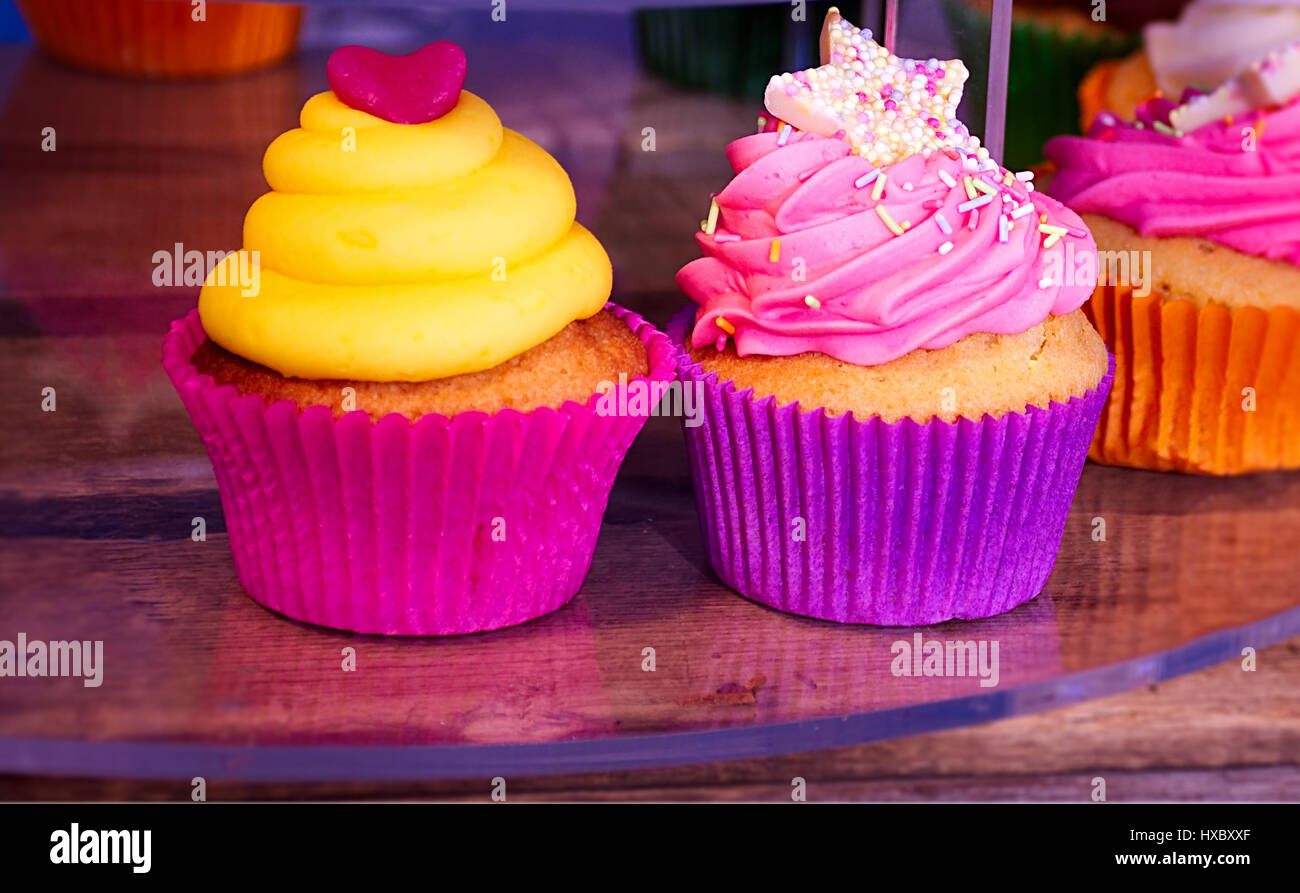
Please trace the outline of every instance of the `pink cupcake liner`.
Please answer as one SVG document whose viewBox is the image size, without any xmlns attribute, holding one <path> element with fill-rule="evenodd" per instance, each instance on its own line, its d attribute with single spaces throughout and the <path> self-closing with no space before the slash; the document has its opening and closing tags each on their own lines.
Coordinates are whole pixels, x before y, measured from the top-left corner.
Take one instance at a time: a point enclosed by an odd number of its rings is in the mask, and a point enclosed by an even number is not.
<svg viewBox="0 0 1300 893">
<path fill-rule="evenodd" d="M 695 310 L 691 306 L 672 319 L 668 336 L 678 353 L 678 375 L 683 384 L 702 387 L 703 425 L 683 428 L 694 477 L 699 515 L 710 562 L 722 581 L 747 598 L 786 612 L 839 622 L 907 626 L 986 617 L 1008 611 L 1039 594 L 1051 572 L 1091 439 L 1114 372 L 1114 357 L 1104 378 L 1083 396 L 995 419 L 888 423 L 777 405 L 774 397 L 759 399 L 699 367 L 681 347 Z M 800 518 L 806 540 L 796 539 Z"/>
<path fill-rule="evenodd" d="M 332 628 L 393 635 L 436 635 L 470 633 L 518 624 L 558 609 L 578 592 L 589 568 L 609 494 L 625 452 L 645 422 L 646 414 L 598 414 L 595 395 L 585 406 L 570 401 L 558 409 L 424 416 L 414 423 L 395 413 L 374 422 L 361 410 L 335 418 L 327 406 L 300 411 L 289 400 L 266 405 L 261 395 L 242 394 L 199 373 L 189 360 L 206 337 L 196 310 L 174 323 L 164 341 L 163 363 L 209 453 L 215 471 L 237 576 L 245 589 L 258 603 L 293 618 Z M 664 335 L 638 315 L 611 303 L 606 306 L 635 332 L 647 349 L 649 381 L 671 381 L 676 354 Z"/>
</svg>

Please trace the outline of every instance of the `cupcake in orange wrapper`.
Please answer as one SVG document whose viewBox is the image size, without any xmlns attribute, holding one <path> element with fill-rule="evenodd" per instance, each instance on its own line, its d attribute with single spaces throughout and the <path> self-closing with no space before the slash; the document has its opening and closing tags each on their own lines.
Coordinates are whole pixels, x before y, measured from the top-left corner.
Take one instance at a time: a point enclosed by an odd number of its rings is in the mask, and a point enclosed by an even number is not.
<svg viewBox="0 0 1300 893">
<path fill-rule="evenodd" d="M 15 0 L 36 41 L 50 56 L 79 67 L 116 74 L 168 78 L 204 77 L 237 74 L 280 62 L 293 51 L 300 27 L 302 8 L 293 4 L 210 0 L 200 8 L 190 3 L 167 0 Z"/>
<path fill-rule="evenodd" d="M 773 77 L 764 101 L 778 128 L 737 139 L 726 148 L 735 177 L 715 198 L 697 243 L 704 256 L 680 269 L 676 282 L 695 305 L 676 317 L 668 335 L 682 350 L 678 376 L 698 392 L 702 423 L 684 427 L 709 559 L 722 581 L 754 601 L 793 613 L 856 624 L 909 625 L 1000 614 L 1038 595 L 1051 572 L 1110 375 L 1106 347 L 1080 311 L 1093 281 L 1075 281 L 1073 258 L 1094 253 L 1093 241 L 1075 213 L 1034 190 L 1030 173 L 1014 174 L 994 162 L 955 115 L 967 72 L 959 60 L 900 60 L 832 11 L 822 34 L 822 67 Z"/>
<path fill-rule="evenodd" d="M 1087 311 L 1118 360 L 1115 383 L 1090 453 L 1096 461 L 1150 469 L 1224 475 L 1300 467 L 1300 44 L 1272 54 L 1210 94 L 1193 95 L 1180 107 L 1162 99 L 1143 104 L 1134 123 L 1102 112 L 1088 137 L 1059 137 L 1045 147 L 1058 168 L 1051 192 L 1084 217 L 1098 242 L 1102 278 Z"/>
<path fill-rule="evenodd" d="M 503 127 L 489 104 L 461 88 L 467 64 L 459 46 L 441 41 L 403 58 L 347 46 L 331 55 L 327 72 L 332 89 L 307 100 L 300 125 L 272 142 L 262 165 L 272 191 L 255 201 L 244 222 L 244 247 L 213 267 L 196 310 L 174 324 L 164 343 L 164 364 L 204 442 L 215 470 L 238 579 L 255 601 L 298 620 L 361 632 L 410 635 L 466 633 L 516 624 L 559 608 L 577 593 L 589 567 L 607 499 L 622 458 L 655 402 L 645 392 L 672 379 L 673 352 L 665 337 L 634 314 L 607 302 L 613 273 L 603 247 L 575 219 L 575 193 L 564 169 L 538 145 Z"/>
<path fill-rule="evenodd" d="M 1135 117 L 1138 106 L 1156 95 L 1179 101 L 1188 87 L 1205 92 L 1238 75 L 1267 53 L 1300 37 L 1300 0 L 1193 0 L 1175 21 L 1152 21 L 1143 28 L 1144 47 L 1123 58 L 1100 61 L 1088 73 L 1078 87 L 1082 132 L 1086 133 L 1098 112 L 1109 111 L 1129 120 Z"/>
</svg>

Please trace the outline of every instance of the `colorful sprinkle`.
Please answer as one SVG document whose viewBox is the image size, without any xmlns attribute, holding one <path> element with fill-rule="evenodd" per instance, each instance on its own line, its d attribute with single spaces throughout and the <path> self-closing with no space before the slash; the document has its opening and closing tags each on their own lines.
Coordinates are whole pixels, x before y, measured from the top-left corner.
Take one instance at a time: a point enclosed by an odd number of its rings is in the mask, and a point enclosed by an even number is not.
<svg viewBox="0 0 1300 893">
<path fill-rule="evenodd" d="M 1015 178 L 1022 182 L 1032 181 L 1035 176 L 1034 172 L 1029 170 L 1015 172 Z"/>
<path fill-rule="evenodd" d="M 704 225 L 704 233 L 712 235 L 715 231 L 719 215 L 719 207 L 715 199 L 711 199 L 711 202 L 708 215 Z"/>
<path fill-rule="evenodd" d="M 715 320 L 717 326 L 729 335 L 734 335 L 736 330 L 734 326 L 722 316 L 718 316 Z"/>
<path fill-rule="evenodd" d="M 989 184 L 982 179 L 973 179 L 972 183 L 975 188 L 986 195 L 992 196 L 998 194 L 998 190 L 993 186 Z"/>
<path fill-rule="evenodd" d="M 769 260 L 772 264 L 778 262 L 780 257 L 780 239 L 778 238 L 772 240 L 769 253 Z"/>
<path fill-rule="evenodd" d="M 871 199 L 878 201 L 882 196 L 885 184 L 887 180 L 887 175 L 882 171 L 879 176 L 875 179 L 871 195 Z"/>
<path fill-rule="evenodd" d="M 715 347 L 718 352 L 722 352 L 725 348 L 727 340 L 727 337 L 724 333 L 723 335 L 719 335 L 715 342 Z"/>
<path fill-rule="evenodd" d="M 935 213 L 934 218 L 935 222 L 939 229 L 946 235 L 949 235 L 953 232 L 951 226 L 942 213 Z"/>
<path fill-rule="evenodd" d="M 873 169 L 872 171 L 858 178 L 854 184 L 855 188 L 860 189 L 874 182 L 881 173 L 879 169 Z"/>
<path fill-rule="evenodd" d="M 821 308 L 821 302 L 813 295 L 810 294 L 805 296 L 804 301 L 808 307 L 815 310 Z"/>
<path fill-rule="evenodd" d="M 979 215 L 978 209 L 971 212 L 968 218 L 968 229 L 973 231 L 978 227 Z"/>
<path fill-rule="evenodd" d="M 976 194 L 972 179 L 968 174 L 963 180 L 967 197 L 969 199 L 974 199 Z"/>
<path fill-rule="evenodd" d="M 781 127 L 778 137 L 777 145 L 782 147 L 786 145 L 792 130 L 791 125 L 786 124 Z"/>
<path fill-rule="evenodd" d="M 983 195 L 977 198 L 974 198 L 966 202 L 959 204 L 957 210 L 963 213 L 977 209 L 990 203 L 994 200 L 992 195 Z"/>
<path fill-rule="evenodd" d="M 1004 243 L 1008 242 L 1009 228 L 1009 220 L 1005 215 L 999 216 L 999 242 Z"/>
<path fill-rule="evenodd" d="M 955 188 L 957 184 L 954 178 L 944 170 L 940 169 L 938 172 L 938 176 L 948 188 Z"/>
<path fill-rule="evenodd" d="M 955 245 L 950 241 L 945 241 L 937 248 L 938 254 L 945 255 L 951 251 Z"/>
<path fill-rule="evenodd" d="M 875 208 L 877 214 L 887 227 L 897 236 L 903 235 L 905 231 L 905 226 L 898 224 L 883 205 L 876 205 Z"/>
<path fill-rule="evenodd" d="M 1028 203 L 1013 211 L 1010 216 L 1014 220 L 1018 220 L 1034 212 L 1035 208 L 1032 203 Z"/>
</svg>

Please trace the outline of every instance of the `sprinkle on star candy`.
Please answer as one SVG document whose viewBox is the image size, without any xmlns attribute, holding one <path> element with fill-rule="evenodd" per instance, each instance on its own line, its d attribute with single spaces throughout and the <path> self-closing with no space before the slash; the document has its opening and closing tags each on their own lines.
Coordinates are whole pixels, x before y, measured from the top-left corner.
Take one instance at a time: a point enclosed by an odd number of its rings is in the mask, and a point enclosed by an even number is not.
<svg viewBox="0 0 1300 893">
<path fill-rule="evenodd" d="M 873 41 L 870 32 L 852 26 L 833 7 L 827 14 L 821 37 L 821 66 L 816 68 L 773 76 L 764 94 L 767 111 L 798 129 L 828 137 L 838 136 L 849 141 L 855 151 L 874 165 L 883 166 L 915 153 L 928 154 L 946 147 L 959 147 L 988 156 L 955 115 L 968 72 L 960 60 L 915 60 L 899 58 Z"/>
<path fill-rule="evenodd" d="M 1300 95 L 1300 40 L 1272 52 L 1235 78 L 1226 82 L 1211 93 L 1194 97 L 1171 111 L 1169 116 L 1170 124 L 1181 133 L 1186 133 L 1211 122 L 1247 113 L 1256 109 L 1282 106 Z"/>
</svg>

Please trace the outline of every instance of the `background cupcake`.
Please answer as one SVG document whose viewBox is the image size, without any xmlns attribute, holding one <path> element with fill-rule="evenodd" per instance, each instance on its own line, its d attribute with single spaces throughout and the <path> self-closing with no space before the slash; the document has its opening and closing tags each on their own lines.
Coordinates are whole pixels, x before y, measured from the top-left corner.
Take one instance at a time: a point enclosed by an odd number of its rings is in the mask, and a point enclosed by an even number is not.
<svg viewBox="0 0 1300 893">
<path fill-rule="evenodd" d="M 897 625 L 989 616 L 1033 598 L 1047 580 L 1109 378 L 1106 350 L 1079 310 L 1092 285 L 1070 282 L 1062 264 L 1092 251 L 1092 240 L 1074 215 L 989 159 L 954 115 L 966 72 L 960 61 L 925 63 L 897 59 L 832 12 L 823 35 L 824 69 L 775 77 L 765 95 L 769 112 L 789 124 L 734 141 L 726 151 L 737 177 L 718 195 L 698 242 L 705 256 L 680 270 L 677 283 L 698 306 L 675 319 L 668 336 L 683 348 L 678 375 L 704 392 L 704 425 L 685 429 L 709 560 L 724 582 L 754 600 L 795 613 L 842 621 Z M 900 71 L 911 92 L 895 87 Z"/>
<path fill-rule="evenodd" d="M 397 60 L 356 46 L 335 52 L 327 69 L 333 90 L 308 99 L 298 127 L 273 141 L 262 165 L 273 190 L 254 203 L 245 221 L 245 247 L 216 265 L 201 294 L 199 310 L 176 322 L 164 345 L 164 363 L 204 440 L 215 468 L 239 581 L 260 603 L 300 620 L 357 631 L 397 634 L 463 633 L 515 624 L 555 609 L 574 596 L 587 571 L 614 474 L 648 411 L 609 415 L 597 409 L 597 392 L 671 376 L 671 348 L 638 316 L 606 303 L 611 283 L 610 263 L 598 242 L 574 220 L 575 202 L 567 175 L 544 150 L 503 126 L 487 103 L 460 88 L 466 67 L 459 47 L 443 42 Z"/>
<path fill-rule="evenodd" d="M 1078 87 L 1082 130 L 1086 133 L 1096 114 L 1106 109 L 1132 120 L 1138 106 L 1159 92 L 1172 101 L 1179 101 L 1187 87 L 1208 91 L 1239 74 L 1266 53 L 1300 37 L 1300 4 L 1293 0 L 1193 0 L 1174 21 L 1153 21 L 1143 29 L 1144 46 L 1122 59 L 1101 62 L 1092 68 Z"/>
<path fill-rule="evenodd" d="M 168 0 L 15 0 L 39 45 L 51 56 L 71 64 L 108 73 L 160 77 L 199 77 L 235 74 L 269 65 L 288 57 L 297 41 L 302 8 L 292 4 L 210 0 L 200 9 L 191 3 Z"/>
<path fill-rule="evenodd" d="M 1135 124 L 1101 113 L 1089 138 L 1063 137 L 1048 143 L 1047 153 L 1060 168 L 1051 191 L 1085 217 L 1107 262 L 1100 265 L 1107 279 L 1095 292 L 1087 310 L 1117 358 L 1116 382 L 1090 454 L 1098 461 L 1158 470 L 1224 474 L 1300 467 L 1300 202 L 1300 101 L 1282 94 L 1258 109 L 1251 106 L 1300 73 L 1300 50 L 1295 47 L 1249 70 L 1242 79 L 1178 108 L 1163 100 L 1142 106 Z"/>
</svg>

